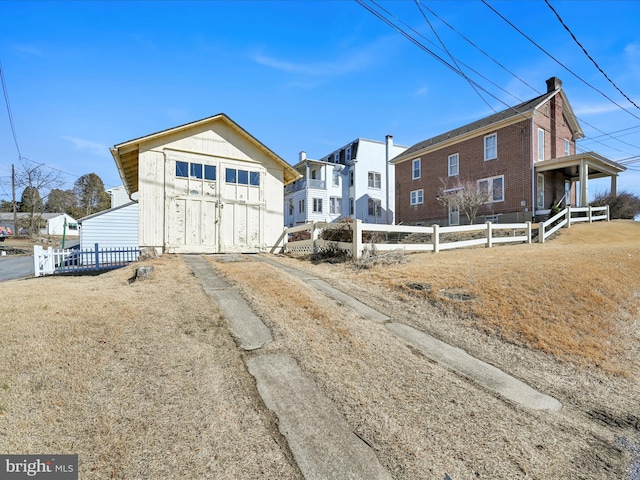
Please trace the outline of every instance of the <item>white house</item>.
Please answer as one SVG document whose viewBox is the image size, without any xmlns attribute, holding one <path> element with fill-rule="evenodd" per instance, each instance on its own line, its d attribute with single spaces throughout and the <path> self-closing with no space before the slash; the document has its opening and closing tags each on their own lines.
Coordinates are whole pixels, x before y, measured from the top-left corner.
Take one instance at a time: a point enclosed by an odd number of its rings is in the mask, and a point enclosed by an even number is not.
<svg viewBox="0 0 640 480">
<path fill-rule="evenodd" d="M 407 147 L 393 144 L 393 137 L 387 136 L 385 142 L 376 141 L 359 138 L 318 160 L 307 159 L 305 151 L 300 153 L 299 161 L 294 167 L 302 177 L 286 187 L 284 200 L 285 222 L 286 226 L 292 226 L 310 221 L 334 221 L 341 217 L 350 217 L 361 220 L 366 223 L 379 223 L 390 224 L 394 223 L 395 207 L 394 170 L 389 165 L 389 160 L 405 151 Z"/>
<path fill-rule="evenodd" d="M 51 235 L 56 235 L 60 236 L 64 235 L 69 236 L 78 236 L 79 234 L 78 221 L 65 213 L 42 213 L 42 218 L 46 220 L 46 234 Z"/>
<path fill-rule="evenodd" d="M 96 243 L 102 249 L 139 248 L 138 238 L 139 228 L 138 203 L 130 202 L 107 210 L 101 211 L 89 216 L 83 218 L 79 220 L 81 226 L 80 233 L 80 247 L 82 250 L 93 249 Z"/>
<path fill-rule="evenodd" d="M 115 207 L 129 203 L 133 201 L 137 201 L 137 195 L 135 194 L 130 198 L 123 184 L 120 186 L 115 187 L 105 190 L 109 195 L 111 199 L 111 208 L 115 208 Z"/>
<path fill-rule="evenodd" d="M 138 194 L 139 216 L 139 248 L 152 248 L 158 253 L 213 253 L 266 251 L 275 244 L 281 234 L 284 223 L 282 202 L 284 185 L 297 179 L 299 175 L 289 164 L 224 114 L 219 114 L 207 118 L 131 140 L 114 146 L 111 151 L 128 195 Z"/>
</svg>

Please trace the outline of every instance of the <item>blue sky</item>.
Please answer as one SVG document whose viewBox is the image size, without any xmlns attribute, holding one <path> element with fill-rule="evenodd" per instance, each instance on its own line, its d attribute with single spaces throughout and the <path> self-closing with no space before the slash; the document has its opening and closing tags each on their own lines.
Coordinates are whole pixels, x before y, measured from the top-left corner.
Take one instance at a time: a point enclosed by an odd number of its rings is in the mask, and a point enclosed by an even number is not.
<svg viewBox="0 0 640 480">
<path fill-rule="evenodd" d="M 550 58 L 479 0 L 421 0 L 422 10 L 414 0 L 376 1 L 407 31 L 452 65 L 439 40 L 480 88 L 481 97 L 464 78 L 398 33 L 355 1 L 151 1 L 73 2 L 0 1 L 0 57 L 21 156 L 61 171 L 69 189 L 79 175 L 96 172 L 108 187 L 122 184 L 108 147 L 138 137 L 223 112 L 293 165 L 302 149 L 312 158 L 318 158 L 358 137 L 381 140 L 390 133 L 396 143 L 408 146 L 543 93 L 547 77 L 559 77 L 587 137 L 578 146 L 618 161 L 640 156 L 640 111 L 615 89 L 575 43 L 544 0 L 486 0 L 493 7 L 559 61 Z M 607 1 L 549 0 L 579 41 L 613 82 L 633 101 L 640 106 L 640 1 Z M 0 199 L 11 199 L 10 164 L 20 164 L 4 100 L 0 96 Z M 640 161 L 621 176 L 618 189 L 640 194 Z M 609 188 L 607 183 L 590 185 L 591 193 Z M 462 38 L 460 33 L 485 52 L 486 56 Z"/>
</svg>

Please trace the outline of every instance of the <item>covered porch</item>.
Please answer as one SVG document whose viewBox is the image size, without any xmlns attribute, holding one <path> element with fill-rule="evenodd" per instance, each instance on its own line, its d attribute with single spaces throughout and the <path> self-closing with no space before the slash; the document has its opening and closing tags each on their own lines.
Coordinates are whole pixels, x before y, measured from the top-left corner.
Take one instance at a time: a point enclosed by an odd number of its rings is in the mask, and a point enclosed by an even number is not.
<svg viewBox="0 0 640 480">
<path fill-rule="evenodd" d="M 587 206 L 589 202 L 589 180 L 610 177 L 611 183 L 610 190 L 612 194 L 617 194 L 617 176 L 627 168 L 594 152 L 588 152 L 536 162 L 534 166 L 536 174 L 547 172 L 560 172 L 570 184 L 571 198 L 565 198 L 565 204 L 574 204 L 574 206 Z"/>
</svg>

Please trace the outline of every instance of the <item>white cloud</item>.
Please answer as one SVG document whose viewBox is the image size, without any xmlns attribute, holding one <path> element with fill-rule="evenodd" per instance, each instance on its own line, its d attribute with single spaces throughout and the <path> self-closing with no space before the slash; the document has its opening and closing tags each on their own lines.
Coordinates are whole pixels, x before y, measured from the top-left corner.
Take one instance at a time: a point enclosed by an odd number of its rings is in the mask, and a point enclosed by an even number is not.
<svg viewBox="0 0 640 480">
<path fill-rule="evenodd" d="M 609 103 L 591 104 L 574 104 L 574 112 L 576 116 L 581 117 L 579 116 L 597 115 L 607 113 L 615 112 L 619 110 L 619 107 L 614 104 L 610 102 Z"/>
<path fill-rule="evenodd" d="M 19 52 L 24 53 L 26 53 L 31 55 L 44 56 L 44 53 L 38 48 L 32 45 L 14 45 L 14 49 Z"/>
<path fill-rule="evenodd" d="M 426 96 L 429 91 L 429 90 L 428 86 L 422 86 L 415 91 L 414 94 L 415 97 L 421 97 Z"/>
<path fill-rule="evenodd" d="M 63 136 L 62 138 L 73 143 L 76 149 L 76 150 L 89 152 L 90 154 L 101 157 L 110 158 L 109 148 L 107 146 L 100 143 L 84 139 L 68 136 Z"/>
<path fill-rule="evenodd" d="M 253 60 L 262 65 L 290 74 L 310 77 L 325 78 L 340 76 L 359 71 L 365 70 L 383 60 L 389 50 L 393 48 L 394 42 L 390 42 L 388 38 L 382 38 L 360 49 L 342 52 L 335 59 L 305 62 L 297 62 L 262 54 L 253 55 Z"/>
</svg>

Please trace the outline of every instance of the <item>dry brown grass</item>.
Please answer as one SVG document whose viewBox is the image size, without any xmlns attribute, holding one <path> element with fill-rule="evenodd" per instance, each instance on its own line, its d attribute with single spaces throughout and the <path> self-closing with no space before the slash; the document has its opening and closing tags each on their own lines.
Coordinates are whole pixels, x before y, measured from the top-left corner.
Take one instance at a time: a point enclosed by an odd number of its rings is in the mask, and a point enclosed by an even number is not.
<svg viewBox="0 0 640 480">
<path fill-rule="evenodd" d="M 609 266 L 607 262 L 628 259 L 639 253 L 637 240 L 640 232 L 636 225 L 614 225 L 621 236 L 607 240 L 611 249 L 608 256 L 584 237 L 603 234 L 589 225 L 578 226 L 550 244 L 410 255 L 406 264 L 377 266 L 359 271 L 346 264 L 316 264 L 279 256 L 281 262 L 313 273 L 394 318 L 440 337 L 513 374 L 563 402 L 564 410 L 559 414 L 526 412 L 465 381 L 403 344 L 381 324 L 364 319 L 282 271 L 247 257 L 237 262 L 218 262 L 211 256 L 212 265 L 236 285 L 273 332 L 275 341 L 265 351 L 289 351 L 339 408 L 356 433 L 372 445 L 382 463 L 397 478 L 443 478 L 446 472 L 454 478 L 592 478 L 596 479 L 625 478 L 630 455 L 618 446 L 617 439 L 638 436 L 633 422 L 612 431 L 590 419 L 604 411 L 606 420 L 640 418 L 636 397 L 640 392 L 637 376 L 614 376 L 612 372 L 634 373 L 639 351 L 631 338 L 638 338 L 638 318 L 629 314 L 631 308 L 612 308 L 612 295 L 621 302 L 638 287 L 637 263 Z M 579 301 L 586 302 L 594 317 L 602 316 L 601 324 L 580 313 Z M 570 261 L 590 274 L 567 276 Z M 541 285 L 529 286 L 531 265 L 545 272 L 533 279 Z M 578 334 L 566 325 L 572 319 L 586 331 Z M 555 283 L 563 284 L 561 296 L 546 291 Z M 611 285 L 625 278 L 625 287 L 613 292 Z M 590 295 L 580 296 L 581 286 L 597 290 Z M 592 343 L 577 344 L 584 335 L 593 336 Z M 617 277 L 594 284 L 595 280 L 611 274 Z M 602 262 L 588 261 L 597 251 Z M 534 311 L 526 317 L 519 316 L 529 308 Z M 556 321 L 562 311 L 564 322 Z M 465 302 L 454 298 L 475 298 Z M 546 335 L 557 338 L 540 341 Z"/>
<path fill-rule="evenodd" d="M 558 238 L 543 245 L 537 244 L 447 251 L 436 254 L 410 255 L 407 265 L 387 266 L 354 275 L 346 272 L 354 282 L 366 282 L 375 288 L 404 293 L 410 299 L 428 301 L 442 311 L 464 317 L 477 328 L 499 335 L 503 340 L 527 346 L 580 364 L 602 368 L 609 372 L 632 376 L 635 370 L 624 354 L 630 347 L 630 343 L 638 341 L 637 320 L 640 304 L 640 222 L 617 221 L 612 223 L 579 224 L 562 231 Z"/>
<path fill-rule="evenodd" d="M 0 283 L 0 332 L 0 453 L 79 453 L 80 479 L 240 478 L 300 478 L 269 414 L 263 410 L 251 378 L 218 310 L 177 256 L 166 256 L 152 262 L 156 270 L 153 280 L 129 284 L 126 279 L 132 275 L 132 267 L 93 277 L 52 277 Z"/>
</svg>

